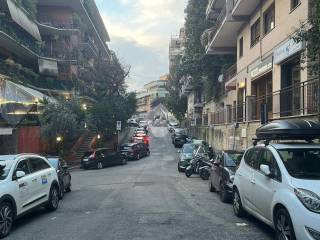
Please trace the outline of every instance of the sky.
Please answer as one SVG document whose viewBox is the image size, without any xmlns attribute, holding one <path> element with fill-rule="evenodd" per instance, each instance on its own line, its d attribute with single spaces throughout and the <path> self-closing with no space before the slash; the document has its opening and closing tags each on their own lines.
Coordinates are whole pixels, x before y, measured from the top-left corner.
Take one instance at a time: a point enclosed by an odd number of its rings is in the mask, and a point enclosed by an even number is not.
<svg viewBox="0 0 320 240">
<path fill-rule="evenodd" d="M 143 85 L 154 80 L 158 80 L 160 76 L 169 72 L 169 43 L 171 36 L 175 36 L 179 34 L 179 29 L 183 26 L 185 17 L 184 10 L 187 4 L 187 0 L 95 0 L 99 9 L 111 39 L 109 46 L 111 50 L 115 51 L 120 60 L 123 65 L 131 67 L 130 75 L 127 81 L 128 91 L 138 91 L 143 89 Z"/>
</svg>

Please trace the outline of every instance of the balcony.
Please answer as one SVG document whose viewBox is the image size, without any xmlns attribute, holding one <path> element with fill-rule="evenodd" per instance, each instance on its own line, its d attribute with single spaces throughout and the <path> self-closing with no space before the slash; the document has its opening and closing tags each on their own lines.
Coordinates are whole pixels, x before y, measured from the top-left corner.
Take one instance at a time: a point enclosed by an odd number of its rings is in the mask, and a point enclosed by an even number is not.
<svg viewBox="0 0 320 240">
<path fill-rule="evenodd" d="M 234 7 L 232 11 L 232 16 L 251 16 L 252 14 L 259 5 L 260 3 L 260 1 L 254 0 L 233 0 L 234 2 Z"/>
<path fill-rule="evenodd" d="M 235 64 L 231 66 L 226 70 L 224 75 L 225 87 L 227 91 L 237 90 L 236 89 L 236 81 L 237 69 L 237 65 L 235 62 Z"/>
<path fill-rule="evenodd" d="M 206 15 L 207 19 L 216 19 L 219 15 L 219 13 L 224 6 L 225 8 L 225 0 L 209 0 L 209 2 L 206 11 Z"/>
<path fill-rule="evenodd" d="M 63 36 L 67 36 L 71 35 L 80 34 L 80 29 L 74 26 L 72 26 L 56 25 L 51 22 L 37 22 L 38 26 L 41 33 L 45 35 L 51 35 L 49 36 L 56 35 Z"/>
<path fill-rule="evenodd" d="M 227 0 L 225 7 L 221 11 L 218 18 L 217 18 L 214 26 L 206 31 L 205 32 L 202 37 L 202 43 L 206 48 L 206 54 L 223 55 L 232 55 L 236 54 L 237 36 L 238 32 L 245 22 L 247 22 L 249 18 L 246 16 L 237 16 L 235 17 L 231 15 L 233 8 L 235 3 L 231 0 Z"/>
</svg>

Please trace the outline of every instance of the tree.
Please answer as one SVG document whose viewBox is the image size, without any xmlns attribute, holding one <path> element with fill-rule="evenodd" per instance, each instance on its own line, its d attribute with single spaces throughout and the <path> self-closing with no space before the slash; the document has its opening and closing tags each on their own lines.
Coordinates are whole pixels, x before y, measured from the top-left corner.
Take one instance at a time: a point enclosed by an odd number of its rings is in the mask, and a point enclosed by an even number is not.
<svg viewBox="0 0 320 240">
<path fill-rule="evenodd" d="M 51 146 L 55 146 L 57 137 L 61 137 L 63 140 L 63 144 L 62 148 L 66 148 L 69 146 L 65 144 L 73 144 L 76 137 L 84 130 L 85 114 L 82 110 L 79 101 L 72 99 L 68 101 L 60 101 L 55 103 L 51 103 L 44 101 L 43 113 L 40 115 L 40 119 L 42 135 L 48 142 Z"/>
<path fill-rule="evenodd" d="M 297 35 L 293 39 L 297 42 L 305 41 L 307 45 L 307 49 L 306 53 L 303 57 L 303 62 L 307 62 L 307 66 L 310 75 L 315 76 L 318 80 L 318 119 L 320 122 L 320 0 L 315 0 L 310 2 L 309 8 L 311 9 L 310 13 L 311 12 L 307 22 L 303 23 L 298 31 Z"/>
<path fill-rule="evenodd" d="M 166 99 L 166 100 L 165 104 L 169 111 L 173 113 L 176 119 L 181 122 L 182 121 L 185 119 L 185 114 L 187 110 L 187 97 L 184 95 L 180 97 L 179 94 L 179 92 L 173 90 L 173 92 L 170 92 L 169 96 Z"/>
<path fill-rule="evenodd" d="M 204 48 L 201 43 L 201 37 L 205 30 L 213 26 L 214 22 L 206 20 L 206 10 L 208 2 L 207 0 L 189 0 L 186 10 L 186 17 L 185 28 L 186 34 L 185 51 L 181 60 L 177 65 L 177 72 L 176 77 L 180 79 L 182 77 L 192 77 L 192 84 L 195 90 L 202 90 L 205 85 L 206 87 L 206 96 L 207 100 L 215 99 L 219 98 L 221 94 L 220 89 L 220 83 L 218 83 L 218 77 L 224 68 L 234 61 L 234 56 L 223 56 L 207 55 Z"/>
</svg>

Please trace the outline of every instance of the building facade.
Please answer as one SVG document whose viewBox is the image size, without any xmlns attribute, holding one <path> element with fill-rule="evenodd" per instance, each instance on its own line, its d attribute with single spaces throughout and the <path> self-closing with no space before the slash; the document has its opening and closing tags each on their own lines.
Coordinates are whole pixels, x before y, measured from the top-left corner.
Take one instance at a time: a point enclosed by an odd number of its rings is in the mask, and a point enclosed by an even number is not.
<svg viewBox="0 0 320 240">
<path fill-rule="evenodd" d="M 310 13 L 310 2 L 298 0 L 276 0 L 256 1 L 234 0 L 210 0 L 206 12 L 207 18 L 214 20 L 215 24 L 203 33 L 202 40 L 207 54 L 222 55 L 236 55 L 236 62 L 221 76 L 225 85 L 225 94 L 221 101 L 207 104 L 204 108 L 203 117 L 203 125 L 208 126 L 205 135 L 213 144 L 217 144 L 219 149 L 237 148 L 242 149 L 251 144 L 251 140 L 255 133 L 255 129 L 260 126 L 260 121 L 288 118 L 302 118 L 311 119 L 316 117 L 318 100 L 318 82 L 308 74 L 307 63 L 302 59 L 306 51 L 304 42 L 297 42 L 293 39 L 301 24 L 307 21 Z"/>
<path fill-rule="evenodd" d="M 17 148 L 20 144 L 19 132 L 21 127 L 21 121 L 27 118 L 28 125 L 22 127 L 36 127 L 40 124 L 32 117 L 39 114 L 38 108 L 40 101 L 44 98 L 56 97 L 68 99 L 75 95 L 83 97 L 93 88 L 95 79 L 91 76 L 97 63 L 108 64 L 112 59 L 112 54 L 109 49 L 107 43 L 110 39 L 94 0 L 70 0 L 66 1 L 58 0 L 40 0 L 36 2 L 28 0 L 30 4 L 24 6 L 25 1 L 1 0 L 0 5 L 1 16 L 0 23 L 0 106 L 1 111 L 0 120 L 0 146 L 8 142 L 11 148 L 9 152 L 21 152 Z M 34 3 L 34 8 L 25 8 L 31 5 Z"/>
</svg>

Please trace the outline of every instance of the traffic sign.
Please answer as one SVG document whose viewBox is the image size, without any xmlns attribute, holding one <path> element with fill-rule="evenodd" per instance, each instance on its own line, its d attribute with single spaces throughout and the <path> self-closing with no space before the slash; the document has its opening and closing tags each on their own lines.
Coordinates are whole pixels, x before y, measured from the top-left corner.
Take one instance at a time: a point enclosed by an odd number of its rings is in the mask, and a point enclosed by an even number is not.
<svg viewBox="0 0 320 240">
<path fill-rule="evenodd" d="M 117 131 L 121 131 L 122 127 L 121 124 L 122 126 L 121 121 L 117 121 L 117 128 L 116 126 Z"/>
</svg>

